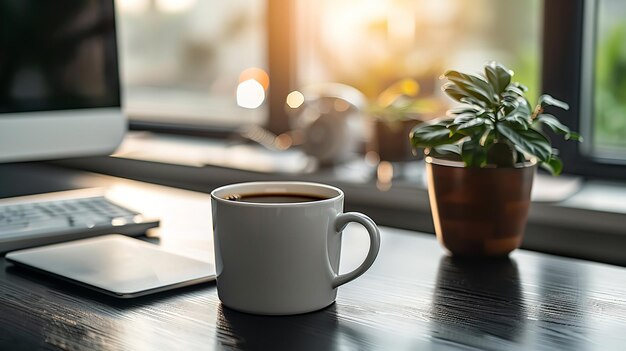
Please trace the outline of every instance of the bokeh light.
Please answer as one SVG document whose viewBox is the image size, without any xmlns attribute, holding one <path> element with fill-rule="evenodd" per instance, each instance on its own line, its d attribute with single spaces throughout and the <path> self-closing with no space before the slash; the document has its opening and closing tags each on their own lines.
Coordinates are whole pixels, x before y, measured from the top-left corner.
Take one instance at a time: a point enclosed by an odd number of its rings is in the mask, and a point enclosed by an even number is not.
<svg viewBox="0 0 626 351">
<path fill-rule="evenodd" d="M 293 91 L 287 95 L 286 102 L 289 107 L 295 109 L 299 107 L 304 103 L 305 99 L 304 95 L 300 92 L 296 90 L 297 91 Z"/>
<path fill-rule="evenodd" d="M 383 161 L 378 164 L 377 170 L 377 180 L 376 184 L 378 189 L 381 191 L 386 191 L 390 189 L 392 184 L 393 174 L 393 165 L 389 162 Z"/>
<path fill-rule="evenodd" d="M 240 73 L 239 78 L 239 83 L 249 80 L 254 80 L 258 82 L 266 91 L 269 87 L 270 81 L 269 76 L 266 71 L 260 68 L 255 67 L 251 67 L 246 69 Z"/>
<path fill-rule="evenodd" d="M 249 79 L 242 82 L 238 85 L 236 93 L 237 105 L 244 108 L 253 109 L 258 108 L 264 102 L 265 98 L 265 90 L 263 86 L 259 82 L 254 79 Z"/>
</svg>

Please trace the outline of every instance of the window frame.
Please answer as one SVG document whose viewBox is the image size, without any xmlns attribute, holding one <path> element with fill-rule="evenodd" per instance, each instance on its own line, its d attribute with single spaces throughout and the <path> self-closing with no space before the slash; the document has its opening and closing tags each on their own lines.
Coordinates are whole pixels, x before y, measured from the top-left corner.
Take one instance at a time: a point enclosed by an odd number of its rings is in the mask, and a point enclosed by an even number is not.
<svg viewBox="0 0 626 351">
<path fill-rule="evenodd" d="M 626 179 L 626 165 L 618 160 L 597 157 L 585 152 L 592 141 L 592 118 L 583 118 L 584 115 L 593 113 L 593 78 L 595 43 L 595 25 L 597 4 L 597 0 L 544 0 L 544 11 L 542 77 L 542 90 L 547 93 L 570 104 L 570 110 L 564 111 L 548 108 L 548 112 L 557 115 L 563 123 L 575 130 L 580 130 L 585 138 L 584 144 L 553 138 L 553 146 L 559 150 L 564 164 L 564 172 L 583 176 L 589 178 Z"/>
<path fill-rule="evenodd" d="M 294 19 L 296 11 L 295 0 L 266 0 L 267 2 L 268 66 L 270 79 L 269 96 L 269 110 L 265 127 L 273 133 L 278 134 L 289 131 L 289 119 L 285 106 L 285 99 L 292 90 L 296 80 L 296 38 L 295 23 Z"/>
</svg>

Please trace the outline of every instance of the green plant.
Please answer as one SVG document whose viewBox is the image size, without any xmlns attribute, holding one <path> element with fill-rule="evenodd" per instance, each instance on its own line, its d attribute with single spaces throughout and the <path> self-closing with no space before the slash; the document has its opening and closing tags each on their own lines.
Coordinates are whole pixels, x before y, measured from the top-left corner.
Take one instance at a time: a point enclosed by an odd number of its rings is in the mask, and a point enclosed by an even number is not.
<svg viewBox="0 0 626 351">
<path fill-rule="evenodd" d="M 525 97 L 526 87 L 518 82 L 511 82 L 513 72 L 497 62 L 491 62 L 484 66 L 484 75 L 467 74 L 456 71 L 448 71 L 443 75 L 449 80 L 443 87 L 444 93 L 463 105 L 448 111 L 448 118 L 418 125 L 411 131 L 410 138 L 414 148 L 424 147 L 428 154 L 436 157 L 463 161 L 467 167 L 484 167 L 489 166 L 512 167 L 533 157 L 554 175 L 558 175 L 562 169 L 562 163 L 551 146 L 551 141 L 540 129 L 544 125 L 563 138 L 581 141 L 580 136 L 558 121 L 557 117 L 543 112 L 546 105 L 569 109 L 567 104 L 548 95 L 542 95 L 534 109 Z"/>
<path fill-rule="evenodd" d="M 429 114 L 436 110 L 440 105 L 432 99 L 417 97 L 420 91 L 420 87 L 418 82 L 412 79 L 402 79 L 397 81 L 382 91 L 372 103 L 368 107 L 366 111 L 373 119 L 386 122 L 400 126 L 400 122 L 409 119 L 414 119 L 416 115 Z"/>
</svg>

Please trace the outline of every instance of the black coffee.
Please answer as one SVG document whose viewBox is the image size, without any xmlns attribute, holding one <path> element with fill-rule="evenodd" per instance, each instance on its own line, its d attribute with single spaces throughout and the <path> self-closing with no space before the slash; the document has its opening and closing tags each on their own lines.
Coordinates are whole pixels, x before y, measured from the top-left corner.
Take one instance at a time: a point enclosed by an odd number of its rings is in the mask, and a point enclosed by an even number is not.
<svg viewBox="0 0 626 351">
<path fill-rule="evenodd" d="M 259 194 L 234 194 L 226 196 L 225 199 L 233 201 L 253 203 L 298 203 L 318 201 L 328 199 L 324 197 L 306 194 L 284 193 L 277 194 L 271 193 L 263 193 Z"/>
</svg>

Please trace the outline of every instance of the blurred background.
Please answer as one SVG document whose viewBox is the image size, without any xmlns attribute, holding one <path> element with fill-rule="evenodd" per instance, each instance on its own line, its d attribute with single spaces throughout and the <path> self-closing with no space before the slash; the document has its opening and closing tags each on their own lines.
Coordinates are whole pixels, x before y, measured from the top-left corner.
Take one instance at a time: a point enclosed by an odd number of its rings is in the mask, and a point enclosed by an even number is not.
<svg viewBox="0 0 626 351">
<path fill-rule="evenodd" d="M 605 154 L 622 159 L 626 158 L 626 112 L 626 23 L 623 19 L 626 12 L 626 2 L 617 0 L 604 0 L 599 2 L 597 14 L 595 66 L 593 70 L 595 77 L 594 85 L 595 90 L 593 115 L 589 117 L 592 121 L 594 147 L 604 151 Z"/>
<path fill-rule="evenodd" d="M 372 114 L 372 106 L 380 105 L 385 91 L 401 80 L 406 83 L 398 92 L 422 103 L 414 112 L 423 120 L 442 115 L 450 103 L 440 91 L 440 74 L 451 68 L 478 72 L 487 61 L 496 59 L 515 71 L 515 79 L 528 86 L 531 103 L 540 94 L 543 9 L 543 1 L 459 0 L 352 0 L 288 1 L 236 0 L 224 2 L 197 0 L 116 0 L 126 110 L 133 120 L 170 124 L 185 124 L 202 128 L 249 125 L 270 126 L 270 132 L 283 133 L 287 122 L 268 123 L 268 120 L 288 119 L 289 109 L 301 105 L 299 90 L 314 84 L 327 82 L 342 83 L 357 89 L 367 98 L 364 114 Z M 596 14 L 593 110 L 586 123 L 570 127 L 593 139 L 586 145 L 588 152 L 622 160 L 626 158 L 626 93 L 626 24 L 622 21 L 626 8 L 626 2 L 618 0 L 599 0 Z M 270 71 L 270 57 L 284 56 Z M 279 24 L 272 12 L 287 12 Z M 295 91 L 291 104 L 285 104 L 288 94 Z M 271 107 L 271 100 L 277 101 L 273 106 L 286 106 L 286 111 Z M 371 130 L 363 134 L 371 139 Z"/>
</svg>

